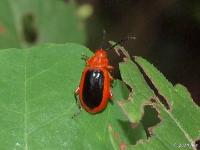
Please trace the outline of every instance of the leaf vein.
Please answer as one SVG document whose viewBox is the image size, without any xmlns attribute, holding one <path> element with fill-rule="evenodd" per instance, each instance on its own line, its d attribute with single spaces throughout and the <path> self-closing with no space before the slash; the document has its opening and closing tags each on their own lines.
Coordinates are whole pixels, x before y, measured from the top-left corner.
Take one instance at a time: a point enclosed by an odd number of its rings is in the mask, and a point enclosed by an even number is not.
<svg viewBox="0 0 200 150">
<path fill-rule="evenodd" d="M 54 67 L 60 63 L 61 63 L 66 60 L 60 60 L 56 62 L 50 66 L 45 69 L 44 69 L 38 73 L 37 73 L 34 75 L 28 78 L 27 77 L 27 81 L 30 81 L 38 77 L 39 76 L 40 76 L 45 73 L 49 71 Z"/>
<path fill-rule="evenodd" d="M 35 129 L 27 133 L 28 135 L 32 134 L 32 133 L 37 131 L 38 130 L 47 126 L 53 122 L 67 114 L 69 111 L 74 105 L 73 103 L 69 108 L 60 115 L 59 115 L 55 117 L 50 118 L 49 121 L 48 121 Z"/>
<path fill-rule="evenodd" d="M 28 144 L 27 129 L 27 53 L 25 50 L 25 58 L 24 73 L 24 138 L 25 150 L 28 150 Z"/>
</svg>

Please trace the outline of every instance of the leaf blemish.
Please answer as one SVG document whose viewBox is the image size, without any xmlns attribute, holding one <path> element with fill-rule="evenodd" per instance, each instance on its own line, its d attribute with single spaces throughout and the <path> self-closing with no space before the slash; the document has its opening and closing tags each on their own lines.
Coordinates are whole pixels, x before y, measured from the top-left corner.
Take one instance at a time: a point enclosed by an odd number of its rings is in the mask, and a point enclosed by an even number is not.
<svg viewBox="0 0 200 150">
<path fill-rule="evenodd" d="M 195 146 L 197 150 L 200 150 L 200 139 L 199 139 L 195 141 Z"/>
<path fill-rule="evenodd" d="M 0 25 L 0 33 L 1 33 L 5 32 L 5 28 L 4 27 Z"/>
<path fill-rule="evenodd" d="M 135 63 L 138 67 L 141 72 L 142 73 L 145 80 L 149 86 L 154 92 L 154 93 L 158 98 L 160 102 L 164 105 L 166 109 L 171 111 L 171 106 L 168 102 L 163 96 L 159 94 L 159 92 L 154 85 L 153 82 L 147 75 L 140 65 L 135 61 L 134 60 Z"/>
<path fill-rule="evenodd" d="M 142 123 L 146 132 L 147 136 L 147 137 L 151 137 L 153 134 L 153 128 L 157 126 L 162 120 L 158 110 L 156 108 L 155 109 L 153 105 L 146 105 L 144 108 L 144 114 L 142 119 Z"/>
<path fill-rule="evenodd" d="M 131 123 L 131 127 L 134 128 L 135 128 L 139 125 L 136 123 Z"/>
<path fill-rule="evenodd" d="M 23 30 L 24 38 L 27 43 L 32 44 L 36 42 L 38 37 L 38 33 L 35 25 L 35 16 L 31 13 L 27 13 L 29 14 L 24 15 L 22 19 Z"/>
<path fill-rule="evenodd" d="M 125 150 L 127 146 L 124 142 L 121 142 L 120 145 L 120 150 Z"/>
</svg>

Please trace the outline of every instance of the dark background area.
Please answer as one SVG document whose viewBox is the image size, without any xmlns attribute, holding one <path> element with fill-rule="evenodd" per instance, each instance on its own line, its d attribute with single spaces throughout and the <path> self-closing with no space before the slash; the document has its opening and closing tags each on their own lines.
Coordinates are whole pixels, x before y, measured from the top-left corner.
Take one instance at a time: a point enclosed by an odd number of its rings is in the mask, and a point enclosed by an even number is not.
<svg viewBox="0 0 200 150">
<path fill-rule="evenodd" d="M 83 4 L 88 3 L 92 5 L 94 9 L 94 13 L 87 21 L 87 46 L 92 50 L 102 47 L 103 33 L 102 33 L 104 29 L 106 32 L 106 40 L 111 40 L 118 41 L 124 38 L 130 34 L 136 36 L 137 40 L 123 43 L 123 46 L 128 50 L 131 55 L 142 56 L 155 65 L 173 84 L 180 83 L 186 86 L 191 93 L 194 100 L 200 105 L 200 71 L 199 67 L 200 63 L 200 57 L 199 53 L 200 45 L 200 1 L 196 0 L 169 0 L 165 1 L 161 0 L 151 0 L 147 1 L 143 0 L 83 0 L 77 0 L 78 4 Z M 115 61 L 116 57 L 111 57 L 111 61 Z"/>
</svg>

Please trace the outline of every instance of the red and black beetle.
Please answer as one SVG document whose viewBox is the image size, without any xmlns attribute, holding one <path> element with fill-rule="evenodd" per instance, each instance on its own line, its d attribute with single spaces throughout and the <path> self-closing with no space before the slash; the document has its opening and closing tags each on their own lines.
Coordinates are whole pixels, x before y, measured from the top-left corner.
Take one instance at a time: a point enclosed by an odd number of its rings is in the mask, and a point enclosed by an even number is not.
<svg viewBox="0 0 200 150">
<path fill-rule="evenodd" d="M 96 113 L 100 112 L 105 109 L 109 99 L 111 100 L 112 98 L 112 94 L 110 86 L 111 86 L 111 82 L 113 79 L 111 75 L 110 74 L 110 70 L 114 69 L 113 68 L 109 63 L 109 59 L 108 59 L 106 50 L 102 49 L 98 49 L 92 57 L 86 60 L 86 65 L 82 73 L 81 81 L 80 82 L 79 86 L 76 90 L 75 93 L 75 97 L 78 102 L 78 100 L 77 96 L 79 96 L 79 100 L 81 104 L 82 108 L 84 108 L 87 112 L 92 113 Z M 136 38 L 134 37 L 130 36 L 118 42 L 111 46 L 108 50 L 112 49 L 119 44 L 126 41 L 131 39 L 131 40 Z"/>
<path fill-rule="evenodd" d="M 79 99 L 82 106 L 87 112 L 92 113 L 97 113 L 103 110 L 106 106 L 108 102 L 108 100 L 112 98 L 112 95 L 110 87 L 111 82 L 112 78 L 109 72 L 113 67 L 109 65 L 109 61 L 107 56 L 107 52 L 102 49 L 100 49 L 95 52 L 94 56 L 93 56 L 87 60 L 86 61 L 86 66 L 83 71 L 79 87 L 76 90 L 74 94 L 79 95 Z"/>
</svg>

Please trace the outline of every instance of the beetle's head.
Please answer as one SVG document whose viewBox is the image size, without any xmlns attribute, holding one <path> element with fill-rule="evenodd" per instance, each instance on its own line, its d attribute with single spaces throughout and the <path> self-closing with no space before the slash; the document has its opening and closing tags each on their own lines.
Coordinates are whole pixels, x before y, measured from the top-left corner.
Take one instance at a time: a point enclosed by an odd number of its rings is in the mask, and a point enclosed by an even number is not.
<svg viewBox="0 0 200 150">
<path fill-rule="evenodd" d="M 107 52 L 105 50 L 101 49 L 100 49 L 95 52 L 95 56 L 101 58 L 107 58 Z"/>
<path fill-rule="evenodd" d="M 107 67 L 108 65 L 108 61 L 107 52 L 105 50 L 101 49 L 100 49 L 96 51 L 94 55 L 94 56 L 91 57 L 88 61 L 88 65 L 95 67 Z"/>
</svg>

